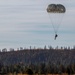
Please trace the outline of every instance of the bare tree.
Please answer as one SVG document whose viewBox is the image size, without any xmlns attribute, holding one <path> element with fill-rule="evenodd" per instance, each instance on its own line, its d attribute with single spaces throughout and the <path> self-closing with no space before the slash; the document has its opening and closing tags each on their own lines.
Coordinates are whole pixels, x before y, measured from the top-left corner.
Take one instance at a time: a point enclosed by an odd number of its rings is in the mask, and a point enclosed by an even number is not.
<svg viewBox="0 0 75 75">
<path fill-rule="evenodd" d="M 5 48 L 1 50 L 3 51 L 1 52 L 7 52 L 7 49 Z"/>
</svg>

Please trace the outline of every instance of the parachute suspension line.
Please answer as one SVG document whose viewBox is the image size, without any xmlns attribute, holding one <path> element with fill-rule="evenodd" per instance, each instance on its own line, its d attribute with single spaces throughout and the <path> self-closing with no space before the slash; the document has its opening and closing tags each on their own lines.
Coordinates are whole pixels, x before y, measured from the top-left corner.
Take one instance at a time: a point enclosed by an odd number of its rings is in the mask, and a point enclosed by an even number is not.
<svg viewBox="0 0 75 75">
<path fill-rule="evenodd" d="M 63 18 L 65 14 L 63 14 L 61 19 L 58 24 L 56 31 L 56 33 L 57 33 L 59 29 L 62 22 Z"/>
<path fill-rule="evenodd" d="M 56 25 L 57 26 L 55 26 L 51 16 L 50 15 L 49 13 L 49 17 L 51 21 L 52 26 L 54 30 L 55 34 L 57 34 L 60 26 L 62 22 L 63 18 L 65 14 L 60 15 L 61 17 L 58 21 Z"/>
<path fill-rule="evenodd" d="M 49 14 L 49 17 L 51 21 L 52 26 L 54 30 L 55 34 L 57 34 L 57 33 L 52 20 Z"/>
</svg>

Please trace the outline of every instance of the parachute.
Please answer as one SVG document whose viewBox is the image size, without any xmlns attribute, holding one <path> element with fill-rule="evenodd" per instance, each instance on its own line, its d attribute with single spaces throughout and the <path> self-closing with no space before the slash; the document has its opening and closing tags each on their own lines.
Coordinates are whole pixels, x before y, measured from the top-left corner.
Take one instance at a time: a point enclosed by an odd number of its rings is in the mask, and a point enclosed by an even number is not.
<svg viewBox="0 0 75 75">
<path fill-rule="evenodd" d="M 49 15 L 49 17 L 51 21 L 52 25 L 54 29 L 55 35 L 57 34 L 59 27 L 60 26 L 64 15 L 66 11 L 66 9 L 64 5 L 60 4 L 49 4 L 47 8 L 47 12 Z"/>
<path fill-rule="evenodd" d="M 50 13 L 65 13 L 66 10 L 64 6 L 60 4 L 50 4 L 49 6 L 48 4 L 47 12 Z"/>
</svg>

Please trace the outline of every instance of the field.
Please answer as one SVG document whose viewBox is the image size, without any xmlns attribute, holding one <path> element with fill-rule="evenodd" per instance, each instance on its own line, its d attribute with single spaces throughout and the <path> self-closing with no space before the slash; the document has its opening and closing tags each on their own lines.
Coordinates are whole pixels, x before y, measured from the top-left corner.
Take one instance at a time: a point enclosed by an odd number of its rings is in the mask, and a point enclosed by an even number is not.
<svg viewBox="0 0 75 75">
<path fill-rule="evenodd" d="M 75 74 L 32 74 L 35 75 L 75 75 Z M 30 75 L 28 74 L 7 74 L 10 75 Z"/>
</svg>

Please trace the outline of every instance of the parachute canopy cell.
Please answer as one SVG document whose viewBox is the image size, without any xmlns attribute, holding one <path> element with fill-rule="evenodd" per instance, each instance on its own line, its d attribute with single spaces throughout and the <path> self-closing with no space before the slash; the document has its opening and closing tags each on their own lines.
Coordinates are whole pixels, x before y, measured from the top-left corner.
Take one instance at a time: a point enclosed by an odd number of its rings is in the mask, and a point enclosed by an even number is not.
<svg viewBox="0 0 75 75">
<path fill-rule="evenodd" d="M 47 8 L 47 12 L 50 13 L 65 13 L 66 12 L 66 8 L 61 4 L 49 4 Z"/>
</svg>

